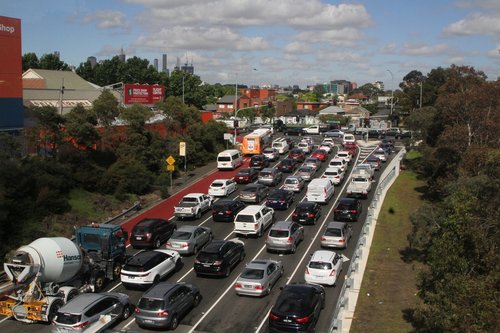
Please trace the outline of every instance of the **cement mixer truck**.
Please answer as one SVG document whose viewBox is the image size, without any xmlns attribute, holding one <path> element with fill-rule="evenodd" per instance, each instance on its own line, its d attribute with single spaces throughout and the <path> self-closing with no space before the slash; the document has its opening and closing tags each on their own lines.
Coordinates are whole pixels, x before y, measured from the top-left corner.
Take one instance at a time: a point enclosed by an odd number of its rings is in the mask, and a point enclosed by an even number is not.
<svg viewBox="0 0 500 333">
<path fill-rule="evenodd" d="M 4 269 L 11 282 L 9 292 L 0 299 L 0 314 L 28 323 L 52 321 L 59 308 L 72 298 L 82 292 L 100 291 L 107 281 L 119 278 L 121 269 L 126 257 L 125 244 L 129 235 L 119 226 L 104 224 L 94 224 L 78 228 L 75 233 L 75 239 L 71 240 L 63 237 L 40 238 L 27 245 L 21 246 L 4 264 Z"/>
</svg>

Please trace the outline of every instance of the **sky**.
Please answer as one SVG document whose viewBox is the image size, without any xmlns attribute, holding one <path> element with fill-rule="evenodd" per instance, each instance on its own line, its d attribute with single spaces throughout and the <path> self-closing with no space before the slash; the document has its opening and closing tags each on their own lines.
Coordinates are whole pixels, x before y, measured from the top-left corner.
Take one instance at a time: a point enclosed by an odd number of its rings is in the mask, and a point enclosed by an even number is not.
<svg viewBox="0 0 500 333">
<path fill-rule="evenodd" d="M 178 58 L 181 64 L 193 63 L 195 74 L 207 83 L 235 83 L 253 85 L 307 86 L 342 79 L 361 85 L 379 80 L 384 82 L 386 89 L 397 88 L 403 77 L 414 69 L 426 75 L 432 68 L 466 65 L 485 72 L 489 80 L 496 80 L 500 75 L 500 0 L 371 0 L 349 1 L 314 0 L 22 0 L 0 0 L 0 16 L 21 18 L 23 53 L 34 52 L 38 57 L 59 50 L 61 60 L 76 67 L 90 56 L 96 56 L 98 61 L 112 58 L 123 50 L 127 57 L 135 56 L 148 59 L 152 65 L 156 57 L 161 70 L 163 53 L 168 55 L 167 67 L 172 71 Z"/>
</svg>

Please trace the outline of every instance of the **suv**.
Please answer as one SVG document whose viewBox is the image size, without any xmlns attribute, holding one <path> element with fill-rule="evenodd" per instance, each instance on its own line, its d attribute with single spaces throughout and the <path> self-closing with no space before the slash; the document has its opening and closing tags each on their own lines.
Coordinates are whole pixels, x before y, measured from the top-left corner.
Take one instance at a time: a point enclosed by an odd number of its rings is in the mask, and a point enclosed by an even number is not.
<svg viewBox="0 0 500 333">
<path fill-rule="evenodd" d="M 139 327 L 147 329 L 150 328 L 167 328 L 173 330 L 177 328 L 180 318 L 186 314 L 190 310 L 198 305 L 201 300 L 201 295 L 198 287 L 195 284 L 163 282 L 152 287 L 143 294 L 139 301 L 135 310 L 135 320 Z"/>
<path fill-rule="evenodd" d="M 179 253 L 175 251 L 163 249 L 155 249 L 157 250 L 143 251 L 138 252 L 127 261 L 121 271 L 120 277 L 122 283 L 126 288 L 130 286 L 142 286 L 159 283 L 160 279 L 166 276 L 180 267 L 181 262 L 181 258 Z"/>
<path fill-rule="evenodd" d="M 266 249 L 268 252 L 275 251 L 284 251 L 288 252 L 295 253 L 298 243 L 304 239 L 304 228 L 300 225 L 294 222 L 286 221 L 281 221 L 274 224 L 271 228 L 266 239 Z"/>
<path fill-rule="evenodd" d="M 352 229 L 350 225 L 346 223 L 342 222 L 330 222 L 327 227 L 324 233 L 320 239 L 322 247 L 347 248 L 348 243 L 352 235 Z"/>
<path fill-rule="evenodd" d="M 232 200 L 226 199 L 228 200 L 219 200 L 215 202 L 212 206 L 212 217 L 215 222 L 233 222 L 235 217 L 242 209 L 247 206 L 242 202 L 237 200 Z"/>
<path fill-rule="evenodd" d="M 316 284 L 287 284 L 282 290 L 275 304 L 272 308 L 269 314 L 269 325 L 268 329 L 270 333 L 279 332 L 313 332 L 317 322 L 321 311 L 325 305 L 325 288 Z"/>
<path fill-rule="evenodd" d="M 211 240 L 198 254 L 194 263 L 194 269 L 197 276 L 202 275 L 216 275 L 229 276 L 233 267 L 238 263 L 243 260 L 245 256 L 244 243 L 238 240 Z"/>
<path fill-rule="evenodd" d="M 133 248 L 145 247 L 152 248 L 158 248 L 169 239 L 177 227 L 175 222 L 157 218 L 147 218 L 138 222 L 133 228 L 131 233 L 130 242 Z"/>
<path fill-rule="evenodd" d="M 316 250 L 313 254 L 305 270 L 304 278 L 307 283 L 320 284 L 324 285 L 335 286 L 337 280 L 342 270 L 343 260 L 342 256 L 332 251 L 322 250 Z"/>
<path fill-rule="evenodd" d="M 294 201 L 294 192 L 282 189 L 276 189 L 272 190 L 269 194 L 266 201 L 266 206 L 270 207 L 277 210 L 287 210 Z"/>
<path fill-rule="evenodd" d="M 281 182 L 282 178 L 282 172 L 279 170 L 275 168 L 264 168 L 260 173 L 258 178 L 258 182 L 261 184 L 265 185 L 274 186 Z"/>
<path fill-rule="evenodd" d="M 338 204 L 334 210 L 334 219 L 338 221 L 345 221 L 343 220 L 352 221 L 357 221 L 361 212 L 362 208 L 360 200 L 355 198 L 347 198 L 345 197 L 340 199 Z"/>
<path fill-rule="evenodd" d="M 265 168 L 269 166 L 269 159 L 264 155 L 255 155 L 251 157 L 249 165 L 252 168 L 261 169 Z"/>
</svg>

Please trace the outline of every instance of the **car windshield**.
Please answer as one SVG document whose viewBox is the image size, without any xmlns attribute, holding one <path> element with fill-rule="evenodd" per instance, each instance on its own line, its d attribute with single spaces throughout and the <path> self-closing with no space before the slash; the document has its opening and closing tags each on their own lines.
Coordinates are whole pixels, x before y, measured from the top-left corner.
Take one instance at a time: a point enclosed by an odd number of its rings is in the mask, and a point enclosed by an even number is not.
<svg viewBox="0 0 500 333">
<path fill-rule="evenodd" d="M 242 272 L 241 277 L 247 279 L 252 279 L 259 280 L 263 278 L 264 276 L 264 270 L 259 269 L 245 268 L 246 269 Z"/>
<path fill-rule="evenodd" d="M 186 240 L 190 239 L 191 235 L 191 232 L 179 231 L 175 231 L 171 237 L 171 239 Z"/>
<path fill-rule="evenodd" d="M 62 324 L 66 324 L 71 325 L 79 323 L 81 319 L 81 315 L 75 314 L 58 312 L 57 315 L 56 319 L 55 317 L 55 322 Z"/>
<path fill-rule="evenodd" d="M 311 261 L 308 266 L 309 268 L 316 269 L 328 270 L 332 269 L 332 264 L 327 262 L 323 262 Z"/>
<path fill-rule="evenodd" d="M 138 304 L 137 307 L 143 310 L 156 311 L 157 311 L 161 310 L 165 308 L 165 302 L 164 300 L 156 299 L 144 298 L 144 297 L 140 299 Z"/>
<path fill-rule="evenodd" d="M 243 169 L 239 171 L 238 174 L 243 175 L 249 175 L 251 171 L 250 169 Z"/>
<path fill-rule="evenodd" d="M 269 236 L 272 237 L 283 238 L 288 237 L 288 230 L 282 230 L 272 229 L 271 231 L 270 229 Z"/>
<path fill-rule="evenodd" d="M 325 232 L 325 236 L 341 237 L 341 230 L 338 228 L 327 228 Z"/>
</svg>

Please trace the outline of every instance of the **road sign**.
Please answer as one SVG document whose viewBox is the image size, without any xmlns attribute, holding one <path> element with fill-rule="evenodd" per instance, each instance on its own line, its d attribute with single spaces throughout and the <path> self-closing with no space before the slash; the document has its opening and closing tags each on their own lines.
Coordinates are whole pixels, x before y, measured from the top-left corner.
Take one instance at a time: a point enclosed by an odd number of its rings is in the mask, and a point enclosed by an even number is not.
<svg viewBox="0 0 500 333">
<path fill-rule="evenodd" d="M 167 171 L 174 171 L 175 170 L 175 166 L 173 165 L 167 165 Z"/>
<path fill-rule="evenodd" d="M 179 156 L 186 156 L 186 142 L 179 142 Z"/>
<path fill-rule="evenodd" d="M 231 141 L 233 139 L 233 135 L 229 133 L 224 133 L 224 140 L 227 140 Z"/>
<path fill-rule="evenodd" d="M 175 163 L 175 159 L 173 158 L 174 157 L 170 155 L 166 160 L 167 164 L 169 165 L 173 165 Z"/>
</svg>

